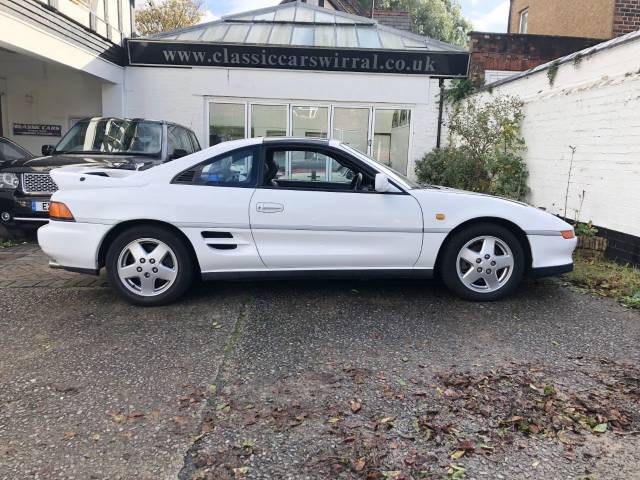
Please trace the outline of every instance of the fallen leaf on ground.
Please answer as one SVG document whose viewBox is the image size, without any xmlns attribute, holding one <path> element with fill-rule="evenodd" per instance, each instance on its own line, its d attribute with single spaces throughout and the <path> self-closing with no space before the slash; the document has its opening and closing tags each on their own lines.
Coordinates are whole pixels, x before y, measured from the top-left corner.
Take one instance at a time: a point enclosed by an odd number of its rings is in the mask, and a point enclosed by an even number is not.
<svg viewBox="0 0 640 480">
<path fill-rule="evenodd" d="M 597 433 L 602 433 L 606 432 L 607 428 L 607 423 L 603 423 L 599 424 L 594 427 L 593 426 L 593 431 Z"/>
<path fill-rule="evenodd" d="M 465 451 L 463 450 L 458 450 L 451 453 L 450 456 L 453 459 L 458 459 L 462 457 L 465 453 Z"/>
<path fill-rule="evenodd" d="M 356 413 L 361 410 L 361 404 L 359 401 L 355 400 L 351 400 L 350 403 L 350 408 L 353 413 Z"/>
</svg>

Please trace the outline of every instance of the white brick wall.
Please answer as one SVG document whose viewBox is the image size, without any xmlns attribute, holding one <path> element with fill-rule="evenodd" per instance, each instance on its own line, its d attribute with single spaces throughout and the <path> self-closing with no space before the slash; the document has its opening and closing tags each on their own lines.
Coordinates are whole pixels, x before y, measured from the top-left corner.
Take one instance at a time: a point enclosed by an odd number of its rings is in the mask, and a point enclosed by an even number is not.
<svg viewBox="0 0 640 480">
<path fill-rule="evenodd" d="M 170 120 L 193 128 L 202 144 L 206 146 L 207 126 L 204 119 L 206 98 L 253 99 L 293 102 L 303 104 L 308 102 L 325 104 L 380 107 L 391 106 L 413 109 L 413 128 L 408 166 L 409 175 L 414 176 L 415 162 L 436 146 L 438 111 L 439 80 L 426 77 L 400 75 L 291 71 L 256 69 L 194 68 L 165 68 L 127 67 L 125 74 L 125 115 L 129 117 L 143 117 Z"/>
<path fill-rule="evenodd" d="M 525 102 L 523 132 L 528 148 L 525 156 L 530 173 L 530 204 L 547 208 L 553 214 L 563 214 L 571 152 L 570 145 L 576 148 L 569 192 L 567 216 L 574 219 L 582 201 L 580 221 L 592 220 L 596 225 L 630 234 L 640 236 L 640 37 L 586 57 L 576 66 L 572 60 L 560 66 L 554 85 L 550 87 L 546 69 L 494 88 L 492 94 L 508 94 L 520 96 Z"/>
</svg>

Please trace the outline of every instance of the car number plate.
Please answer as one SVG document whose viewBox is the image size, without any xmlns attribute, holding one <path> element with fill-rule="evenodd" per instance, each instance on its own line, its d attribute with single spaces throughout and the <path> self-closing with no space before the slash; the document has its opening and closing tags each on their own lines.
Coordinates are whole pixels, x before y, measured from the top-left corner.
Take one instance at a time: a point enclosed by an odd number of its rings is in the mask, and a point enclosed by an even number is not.
<svg viewBox="0 0 640 480">
<path fill-rule="evenodd" d="M 40 202 L 32 201 L 32 211 L 35 212 L 48 212 L 49 210 L 49 202 Z"/>
</svg>

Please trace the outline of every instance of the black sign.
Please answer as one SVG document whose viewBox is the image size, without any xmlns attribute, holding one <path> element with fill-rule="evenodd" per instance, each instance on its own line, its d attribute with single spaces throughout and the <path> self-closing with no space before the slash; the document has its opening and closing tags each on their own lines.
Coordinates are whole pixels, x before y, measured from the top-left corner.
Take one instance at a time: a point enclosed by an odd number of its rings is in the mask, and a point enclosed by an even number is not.
<svg viewBox="0 0 640 480">
<path fill-rule="evenodd" d="M 50 137 L 61 137 L 61 125 L 32 124 L 14 123 L 13 126 L 13 135 L 35 136 Z"/>
<path fill-rule="evenodd" d="M 466 77 L 468 72 L 469 56 L 466 52 L 441 52 L 339 49 L 265 46 L 148 41 L 131 39 L 127 41 L 130 65 L 162 66 L 199 66 L 245 68 L 260 68 L 294 70 L 333 71 L 422 75 L 438 77 Z"/>
</svg>

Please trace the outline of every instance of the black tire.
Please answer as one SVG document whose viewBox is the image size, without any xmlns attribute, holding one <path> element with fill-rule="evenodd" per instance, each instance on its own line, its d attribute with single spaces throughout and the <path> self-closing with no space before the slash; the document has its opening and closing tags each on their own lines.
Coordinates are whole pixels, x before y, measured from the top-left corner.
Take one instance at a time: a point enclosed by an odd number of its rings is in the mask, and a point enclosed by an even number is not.
<svg viewBox="0 0 640 480">
<path fill-rule="evenodd" d="M 162 227 L 150 225 L 139 225 L 126 230 L 116 237 L 109 247 L 107 251 L 105 264 L 110 285 L 121 296 L 131 303 L 140 306 L 157 306 L 167 304 L 176 300 L 184 294 L 192 284 L 195 272 L 192 257 L 183 239 L 175 233 Z M 118 264 L 121 254 L 130 243 L 142 239 L 152 239 L 161 241 L 169 247 L 174 255 L 177 266 L 177 273 L 173 282 L 166 290 L 152 296 L 145 296 L 134 292 L 128 288 L 118 274 Z M 147 268 L 148 264 L 141 266 Z"/>
<path fill-rule="evenodd" d="M 522 244 L 511 231 L 500 225 L 489 223 L 479 223 L 468 227 L 456 233 L 448 239 L 439 262 L 439 269 L 442 280 L 448 288 L 461 298 L 472 301 L 493 301 L 501 299 L 513 293 L 519 285 L 525 272 L 525 254 Z M 464 284 L 458 273 L 458 256 L 464 246 L 469 242 L 481 236 L 495 237 L 505 244 L 511 251 L 513 258 L 513 267 L 511 274 L 497 290 L 486 292 L 477 291 Z M 482 279 L 478 283 L 481 287 L 484 282 Z M 486 265 L 480 264 L 477 268 L 481 268 Z M 476 269 L 476 265 L 470 268 Z"/>
</svg>

